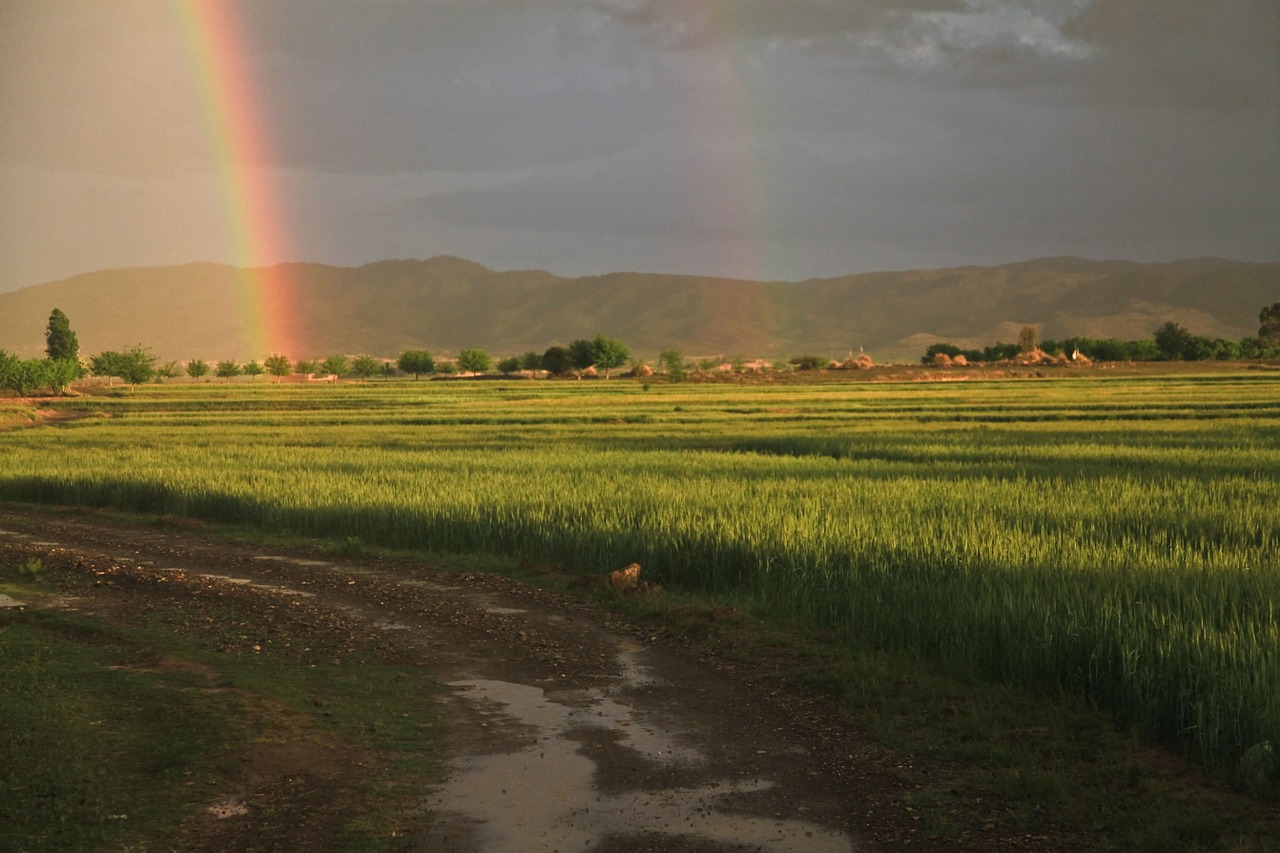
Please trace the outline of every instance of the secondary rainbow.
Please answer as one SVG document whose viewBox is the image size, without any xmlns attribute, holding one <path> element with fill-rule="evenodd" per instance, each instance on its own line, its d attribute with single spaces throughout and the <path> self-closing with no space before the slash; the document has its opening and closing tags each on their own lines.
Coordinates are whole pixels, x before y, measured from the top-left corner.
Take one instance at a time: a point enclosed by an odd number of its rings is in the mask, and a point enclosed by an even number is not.
<svg viewBox="0 0 1280 853">
<path fill-rule="evenodd" d="M 191 56 L 217 168 L 227 236 L 239 273 L 239 301 L 245 324 L 248 349 L 254 359 L 275 353 L 303 357 L 297 321 L 295 284 L 288 268 L 281 263 L 293 257 L 275 178 L 272 147 L 236 3 L 225 0 L 174 0 L 174 8 Z"/>
</svg>

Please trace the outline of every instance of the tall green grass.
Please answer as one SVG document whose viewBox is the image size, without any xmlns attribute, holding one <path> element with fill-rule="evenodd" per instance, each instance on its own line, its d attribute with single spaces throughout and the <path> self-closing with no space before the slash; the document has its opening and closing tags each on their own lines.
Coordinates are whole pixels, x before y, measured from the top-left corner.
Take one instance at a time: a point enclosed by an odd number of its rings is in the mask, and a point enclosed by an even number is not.
<svg viewBox="0 0 1280 853">
<path fill-rule="evenodd" d="M 1085 694 L 1212 767 L 1228 771 L 1247 749 L 1280 738 L 1280 382 L 1244 374 L 1232 377 L 998 382 L 941 385 L 641 386 L 631 383 L 406 383 L 352 387 L 191 386 L 139 389 L 135 396 L 73 403 L 112 417 L 1 436 L 0 498 L 182 515 L 384 546 L 512 553 L 597 571 L 639 561 L 649 576 L 669 585 L 750 595 L 786 616 L 842 630 L 850 641 L 917 653 L 1008 681 Z"/>
</svg>

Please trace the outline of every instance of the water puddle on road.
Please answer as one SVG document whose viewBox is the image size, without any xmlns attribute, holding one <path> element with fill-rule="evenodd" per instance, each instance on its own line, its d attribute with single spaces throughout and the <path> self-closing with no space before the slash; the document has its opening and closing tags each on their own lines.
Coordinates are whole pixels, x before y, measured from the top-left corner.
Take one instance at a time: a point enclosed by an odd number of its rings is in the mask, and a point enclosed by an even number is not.
<svg viewBox="0 0 1280 853">
<path fill-rule="evenodd" d="M 717 779 L 703 786 L 635 791 L 620 795 L 606 795 L 594 789 L 595 761 L 581 753 L 580 737 L 585 728 L 603 729 L 622 746 L 657 764 L 704 765 L 703 755 L 679 743 L 675 736 L 643 721 L 633 708 L 609 698 L 600 690 L 580 691 L 561 702 L 549 697 L 542 688 L 495 680 L 450 681 L 462 699 L 487 715 L 504 715 L 531 732 L 530 745 L 516 751 L 467 757 L 459 761 L 453 774 L 431 801 L 435 809 L 460 815 L 477 825 L 482 849 L 494 853 L 533 851 L 588 851 L 611 836 L 642 834 L 741 846 L 772 853 L 848 853 L 854 849 L 849 837 L 810 822 L 757 817 L 717 811 L 720 801 L 729 795 L 768 790 L 774 783 L 764 779 Z M 652 684 L 636 671 L 629 680 Z"/>
</svg>

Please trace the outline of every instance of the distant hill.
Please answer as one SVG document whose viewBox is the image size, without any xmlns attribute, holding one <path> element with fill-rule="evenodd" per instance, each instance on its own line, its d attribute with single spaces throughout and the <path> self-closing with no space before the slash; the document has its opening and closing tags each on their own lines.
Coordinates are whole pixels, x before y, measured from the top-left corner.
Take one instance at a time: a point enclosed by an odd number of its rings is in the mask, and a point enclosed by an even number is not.
<svg viewBox="0 0 1280 853">
<path fill-rule="evenodd" d="M 1170 319 L 1201 335 L 1234 339 L 1256 334 L 1260 307 L 1280 299 L 1280 263 L 1252 264 L 1211 258 L 1155 264 L 1050 258 L 996 266 L 863 274 L 795 282 L 759 282 L 706 277 L 619 272 L 595 277 L 563 278 L 541 270 L 497 272 L 460 258 L 439 257 L 428 260 L 392 260 L 351 268 L 309 264 L 286 264 L 300 306 L 296 322 L 307 351 L 286 354 L 294 358 L 363 353 L 391 357 L 408 348 L 425 348 L 442 355 L 477 346 L 498 354 L 516 354 L 603 332 L 623 339 L 637 356 L 650 358 L 671 346 L 690 356 L 785 356 L 807 353 L 835 356 L 863 348 L 878 361 L 913 360 L 932 342 L 946 340 L 967 348 L 1015 340 L 1022 325 L 1037 324 L 1044 339 L 1072 336 L 1142 338 Z M 67 314 L 86 354 L 143 343 L 164 359 L 260 359 L 268 353 L 252 352 L 242 293 L 243 271 L 209 262 L 184 265 L 100 271 L 0 294 L 0 348 L 27 358 L 43 354 L 45 324 L 54 306 Z"/>
</svg>

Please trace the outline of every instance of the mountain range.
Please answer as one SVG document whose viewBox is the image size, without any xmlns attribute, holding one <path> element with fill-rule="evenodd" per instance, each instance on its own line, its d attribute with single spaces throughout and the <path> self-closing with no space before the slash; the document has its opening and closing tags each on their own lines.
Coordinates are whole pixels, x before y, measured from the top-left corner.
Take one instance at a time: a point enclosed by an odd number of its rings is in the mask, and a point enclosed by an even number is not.
<svg viewBox="0 0 1280 853">
<path fill-rule="evenodd" d="M 805 354 L 840 356 L 862 349 L 877 361 L 915 360 L 931 342 L 946 341 L 968 348 L 1017 339 L 1022 325 L 1037 325 L 1042 339 L 1070 337 L 1141 339 L 1171 319 L 1198 335 L 1236 339 L 1257 334 L 1259 309 L 1280 299 L 1280 263 L 1247 263 L 1213 258 L 1151 263 L 1058 257 L 1002 265 L 861 274 L 793 282 L 766 282 L 695 276 L 625 272 L 570 279 L 539 270 L 497 272 L 465 259 L 443 256 L 425 260 L 388 260 L 357 267 L 289 263 L 278 270 L 291 282 L 303 352 L 283 353 L 294 358 L 363 353 L 390 358 L 411 347 L 447 356 L 465 347 L 481 347 L 496 355 L 518 354 L 604 333 L 622 339 L 637 357 L 650 358 L 671 347 L 691 356 L 778 357 Z M 252 351 L 250 322 L 243 300 L 244 270 L 211 262 L 101 271 L 0 294 L 0 349 L 28 358 L 42 355 L 47 317 L 55 306 L 68 316 L 86 354 L 143 343 L 164 360 L 261 358 L 270 353 Z"/>
</svg>

